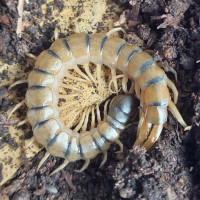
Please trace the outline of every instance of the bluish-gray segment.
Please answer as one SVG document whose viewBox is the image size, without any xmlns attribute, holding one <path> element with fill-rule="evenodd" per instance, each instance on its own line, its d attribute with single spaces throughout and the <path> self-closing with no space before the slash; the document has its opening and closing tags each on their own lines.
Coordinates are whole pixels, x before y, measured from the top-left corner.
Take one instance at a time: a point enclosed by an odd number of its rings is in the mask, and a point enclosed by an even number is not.
<svg viewBox="0 0 200 200">
<path fill-rule="evenodd" d="M 162 82 L 164 80 L 164 76 L 160 76 L 162 77 L 158 76 L 148 81 L 144 86 L 145 87 L 150 86 L 148 85 L 152 85 Z"/>
<path fill-rule="evenodd" d="M 38 73 L 40 73 L 46 75 L 50 75 L 52 74 L 44 70 L 42 70 L 38 68 L 35 68 L 32 70 Z"/>
<path fill-rule="evenodd" d="M 130 60 L 133 55 L 137 53 L 142 51 L 141 48 L 139 48 L 134 50 L 129 54 L 129 56 L 127 58 L 127 62 L 128 64 Z"/>
<path fill-rule="evenodd" d="M 71 53 L 72 52 L 70 47 L 66 39 L 65 40 L 64 38 L 63 43 L 66 47 L 69 52 Z"/>
<path fill-rule="evenodd" d="M 49 54 L 56 58 L 60 59 L 60 58 L 53 50 L 47 49 L 49 50 L 46 50 Z"/>
<path fill-rule="evenodd" d="M 71 141 L 70 141 L 67 148 L 66 152 L 64 153 L 66 158 L 67 158 L 70 153 L 71 149 Z"/>
<path fill-rule="evenodd" d="M 97 149 L 101 152 L 102 151 L 101 147 L 97 141 L 93 136 L 92 138 L 94 143 L 96 147 L 96 149 Z"/>
<path fill-rule="evenodd" d="M 36 124 L 34 127 L 34 129 L 35 129 L 39 128 L 45 124 L 50 120 L 48 119 L 49 120 L 45 120 Z"/>
<path fill-rule="evenodd" d="M 153 102 L 146 104 L 149 106 L 164 106 L 168 105 L 168 102 L 164 101 L 159 101 L 161 102 Z"/>
<path fill-rule="evenodd" d="M 150 68 L 154 63 L 154 61 L 153 60 L 149 60 L 147 61 L 140 67 L 139 74 L 137 75 L 139 75 L 144 71 Z"/>
<path fill-rule="evenodd" d="M 102 56 L 104 46 L 106 41 L 108 37 L 106 35 L 102 40 L 100 47 L 100 53 Z"/>
<path fill-rule="evenodd" d="M 58 135 L 57 135 L 51 139 L 47 139 L 47 147 L 49 147 L 53 145 L 54 145 L 54 144 L 56 141 L 58 137 Z"/>
<path fill-rule="evenodd" d="M 80 144 L 79 143 L 78 152 L 81 156 L 82 157 L 84 157 L 83 148 L 82 150 L 82 145 Z"/>
<path fill-rule="evenodd" d="M 34 85 L 30 87 L 27 89 L 34 90 L 42 90 L 46 88 L 46 86 Z"/>
<path fill-rule="evenodd" d="M 122 44 L 119 48 L 117 52 L 117 58 L 118 58 L 120 53 L 122 49 L 126 44 L 126 42 Z"/>
<path fill-rule="evenodd" d="M 88 35 L 86 35 L 86 39 L 85 37 L 86 41 L 87 51 L 88 55 L 90 51 L 90 36 Z"/>
</svg>

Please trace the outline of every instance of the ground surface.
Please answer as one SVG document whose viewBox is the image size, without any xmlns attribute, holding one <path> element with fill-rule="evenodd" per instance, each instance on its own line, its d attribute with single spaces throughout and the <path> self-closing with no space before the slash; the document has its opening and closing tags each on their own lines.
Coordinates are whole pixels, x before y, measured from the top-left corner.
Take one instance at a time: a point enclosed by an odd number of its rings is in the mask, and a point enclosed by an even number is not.
<svg viewBox="0 0 200 200">
<path fill-rule="evenodd" d="M 122 1 L 115 1 L 124 12 L 116 24 L 121 25 L 128 33 L 127 38 L 128 42 L 140 44 L 146 49 L 154 51 L 155 59 L 160 60 L 167 72 L 170 65 L 177 71 L 178 79 L 176 85 L 179 91 L 178 107 L 187 124 L 192 126 L 190 131 L 183 131 L 183 129 L 170 114 L 167 122 L 161 136 L 155 146 L 146 154 L 143 149 L 131 149 L 135 139 L 137 123 L 130 127 L 126 132 L 122 133 L 121 138 L 125 148 L 125 152 L 123 156 L 114 154 L 118 147 L 113 145 L 108 152 L 108 159 L 105 165 L 102 169 L 97 169 L 101 161 L 101 155 L 94 159 L 86 171 L 80 174 L 74 173 L 73 170 L 82 166 L 82 161 L 70 164 L 62 171 L 50 177 L 49 174 L 62 160 L 51 157 L 38 173 L 36 170 L 37 166 L 45 152 L 41 152 L 30 161 L 26 161 L 24 166 L 19 169 L 13 179 L 1 187 L 1 194 L 0 199 L 11 199 L 15 200 L 24 199 L 60 199 L 124 199 L 122 198 L 155 200 L 164 199 L 176 200 L 189 199 L 196 200 L 200 199 L 200 164 L 199 160 L 200 156 L 200 46 L 200 4 L 198 0 L 174 0 L 170 1 L 154 0 L 148 0 L 140 1 L 136 4 L 134 0 L 129 2 L 120 0 Z M 29 71 L 28 66 L 25 61 L 25 53 L 31 52 L 37 55 L 44 49 L 48 48 L 51 42 L 49 39 L 52 35 L 56 23 L 46 23 L 41 30 L 38 26 L 33 27 L 24 22 L 24 36 L 21 40 L 15 33 L 18 16 L 16 6 L 18 2 L 7 0 L 0 2 L 0 55 L 2 60 L 10 64 L 17 62 L 24 66 L 25 70 Z M 30 18 L 24 21 L 31 21 L 31 15 L 36 15 L 40 17 L 41 11 L 40 6 L 45 3 L 41 0 L 35 0 L 30 3 L 25 5 L 25 10 Z M 6 112 L 10 105 L 10 101 L 6 97 L 6 88 L 1 88 L 0 95 L 0 108 L 2 113 Z M 64 9 L 62 0 L 54 1 L 54 6 L 61 10 Z M 16 148 L 15 143 L 7 137 L 1 145 L 8 143 Z M 0 128 L 1 135 L 7 134 L 7 128 L 3 124 Z M 7 80 L 7 70 L 0 75 L 2 80 Z M 174 81 L 174 76 L 170 71 L 166 74 Z M 51 14 L 51 8 L 45 17 L 50 18 Z M 39 32 L 42 36 L 38 39 L 35 32 Z M 97 26 L 101 31 L 101 23 Z M 107 4 L 113 4 L 110 0 Z"/>
</svg>

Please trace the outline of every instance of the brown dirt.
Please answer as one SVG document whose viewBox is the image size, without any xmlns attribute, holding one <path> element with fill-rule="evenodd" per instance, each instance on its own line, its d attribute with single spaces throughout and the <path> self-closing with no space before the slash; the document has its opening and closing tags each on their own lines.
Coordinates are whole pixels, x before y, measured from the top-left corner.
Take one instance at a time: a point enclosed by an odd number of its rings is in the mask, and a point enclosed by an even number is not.
<svg viewBox="0 0 200 200">
<path fill-rule="evenodd" d="M 134 125 L 120 136 L 125 148 L 125 156 L 114 154 L 118 147 L 113 145 L 108 153 L 108 160 L 102 169 L 98 168 L 101 159 L 101 155 L 92 160 L 90 165 L 86 171 L 80 174 L 74 173 L 73 170 L 82 166 L 82 161 L 70 164 L 65 168 L 65 172 L 60 172 L 50 177 L 49 173 L 63 161 L 50 156 L 46 164 L 36 173 L 37 166 L 44 154 L 44 151 L 40 152 L 33 160 L 27 162 L 16 174 L 15 178 L 1 188 L 1 194 L 0 199 L 11 199 L 15 200 L 24 199 L 40 200 L 47 199 L 121 199 L 125 198 L 138 200 L 142 199 L 155 200 L 165 199 L 176 200 L 189 199 L 196 200 L 200 199 L 200 164 L 199 160 L 200 156 L 200 67 L 200 33 L 200 2 L 197 0 L 173 0 L 169 1 L 155 0 L 141 0 L 135 5 L 135 1 L 130 1 L 132 7 L 127 0 L 116 1 L 127 11 L 123 14 L 124 20 L 121 26 L 125 28 L 128 33 L 127 40 L 132 43 L 137 42 L 135 35 L 143 40 L 143 48 L 155 51 L 155 59 L 160 60 L 164 66 L 165 70 L 169 70 L 169 66 L 174 67 L 178 75 L 178 81 L 176 85 L 179 91 L 179 96 L 178 107 L 187 123 L 192 126 L 192 130 L 183 132 L 183 129 L 170 114 L 167 122 L 161 136 L 155 146 L 146 154 L 143 149 L 131 149 L 134 142 L 137 125 Z M 30 26 L 25 30 L 27 38 L 22 40 L 17 37 L 15 33 L 17 18 L 16 1 L 5 0 L 0 2 L 0 54 L 2 59 L 9 63 L 16 62 L 21 63 L 25 63 L 25 53 L 31 52 L 37 55 L 44 49 L 48 48 L 50 42 L 48 39 L 53 32 L 55 24 L 48 24 L 42 30 L 38 30 Z M 31 15 L 41 15 L 40 5 L 45 1 L 35 0 L 25 7 L 25 11 L 30 11 Z M 6 89 L 0 88 L 0 108 L 2 112 L 10 103 L 6 98 Z M 62 9 L 62 0 L 54 1 L 58 8 Z M 37 31 L 44 34 L 39 39 L 34 36 Z M 3 141 L 10 143 L 15 149 L 15 144 L 8 139 Z M 167 75 L 174 80 L 174 75 L 167 71 Z M 6 72 L 0 75 L 2 79 L 7 77 Z M 0 126 L 1 135 L 6 131 Z"/>
</svg>

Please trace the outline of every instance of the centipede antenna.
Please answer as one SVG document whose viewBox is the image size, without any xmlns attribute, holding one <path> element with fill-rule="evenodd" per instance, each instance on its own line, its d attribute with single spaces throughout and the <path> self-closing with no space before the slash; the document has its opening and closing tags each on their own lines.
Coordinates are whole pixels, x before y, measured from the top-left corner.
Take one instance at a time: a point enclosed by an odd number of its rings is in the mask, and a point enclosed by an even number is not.
<svg viewBox="0 0 200 200">
<path fill-rule="evenodd" d="M 68 89 L 70 89 L 81 93 L 81 90 L 80 89 L 73 86 L 68 85 L 63 83 L 61 83 L 61 87 Z M 68 95 L 67 94 L 67 96 L 68 96 Z"/>
<path fill-rule="evenodd" d="M 90 79 L 86 76 L 87 75 L 83 73 L 78 66 L 75 66 L 74 69 L 78 74 L 84 78 L 90 83 L 92 83 Z"/>
<path fill-rule="evenodd" d="M 167 83 L 168 87 L 172 90 L 174 97 L 174 104 L 176 104 L 178 100 L 178 91 L 176 87 L 172 81 L 168 78 L 167 79 Z"/>
<path fill-rule="evenodd" d="M 118 93 L 119 92 L 117 83 L 117 79 L 115 79 L 117 78 L 113 79 L 113 83 L 115 88 L 116 93 Z M 112 77 L 116 77 L 116 69 L 111 69 L 111 73 Z"/>
<path fill-rule="evenodd" d="M 24 104 L 25 104 L 25 100 L 22 101 L 14 106 L 11 111 L 9 115 L 8 116 L 7 120 L 9 120 L 12 114 L 19 108 Z"/>
<path fill-rule="evenodd" d="M 104 165 L 107 160 L 107 151 L 103 151 L 102 154 L 103 152 L 103 159 L 99 167 L 100 168 Z"/>
<path fill-rule="evenodd" d="M 85 160 L 85 162 L 83 166 L 80 170 L 74 170 L 74 171 L 79 173 L 83 171 L 87 168 L 90 163 L 90 159 L 86 159 L 88 160 Z"/>
<path fill-rule="evenodd" d="M 104 121 L 105 119 L 105 118 L 107 115 L 108 114 L 107 111 L 108 104 L 111 99 L 108 99 L 104 105 Z"/>
<path fill-rule="evenodd" d="M 86 131 L 89 118 L 89 115 L 91 111 L 89 108 L 89 106 L 85 117 L 84 123 L 82 127 L 82 132 L 85 132 Z"/>
<path fill-rule="evenodd" d="M 101 85 L 101 65 L 99 64 L 97 64 L 97 76 L 98 84 L 101 88 L 102 83 Z"/>
<path fill-rule="evenodd" d="M 114 143 L 118 144 L 120 148 L 120 150 L 115 152 L 116 153 L 123 153 L 123 146 L 122 142 L 118 139 L 114 141 Z"/>
<path fill-rule="evenodd" d="M 98 123 L 102 122 L 101 121 L 101 117 L 99 108 L 99 104 L 96 104 L 97 118 Z"/>
<path fill-rule="evenodd" d="M 26 53 L 26 57 L 27 56 L 31 58 L 36 60 L 37 58 L 37 56 L 36 56 L 31 53 Z"/>
<path fill-rule="evenodd" d="M 122 31 L 125 35 L 126 34 L 125 30 L 123 28 L 119 27 L 115 28 L 114 28 L 110 30 L 110 31 L 106 33 L 106 36 L 110 37 L 110 36 L 116 32 Z"/>
<path fill-rule="evenodd" d="M 78 132 L 82 126 L 85 118 L 86 113 L 88 109 L 88 108 L 87 106 L 83 113 L 81 119 L 79 123 L 73 131 Z"/>
<path fill-rule="evenodd" d="M 58 30 L 57 26 L 54 31 L 54 38 L 56 41 L 59 37 Z"/>
<path fill-rule="evenodd" d="M 15 82 L 9 86 L 8 90 L 10 90 L 17 85 L 24 84 L 24 83 L 28 83 L 28 80 L 19 80 Z"/>
<path fill-rule="evenodd" d="M 92 130 L 95 126 L 95 113 L 94 112 L 95 106 L 93 104 L 91 114 L 92 115 L 91 120 L 91 128 Z"/>
<path fill-rule="evenodd" d="M 37 168 L 37 171 L 39 171 L 39 170 L 44 163 L 48 158 L 50 155 L 50 153 L 46 152 L 44 156 L 40 162 Z"/>
<path fill-rule="evenodd" d="M 17 125 L 17 126 L 21 126 L 29 121 L 27 119 L 23 119 L 25 120 L 19 122 Z"/>
<path fill-rule="evenodd" d="M 177 108 L 175 104 L 170 100 L 168 107 L 169 105 L 169 109 L 173 115 L 177 120 L 184 128 L 188 126 L 183 119 Z"/>
<path fill-rule="evenodd" d="M 87 64 L 85 64 L 84 67 L 85 70 L 90 79 L 95 83 L 96 83 L 96 82 L 93 76 L 90 71 L 89 65 Z"/>
<path fill-rule="evenodd" d="M 62 163 L 64 164 L 62 164 L 49 175 L 51 176 L 61 170 L 68 165 L 69 161 L 67 160 L 66 160 Z"/>
<path fill-rule="evenodd" d="M 83 82 L 87 82 L 87 80 L 77 77 L 74 76 L 68 73 L 64 76 L 66 77 L 73 80 Z"/>
</svg>

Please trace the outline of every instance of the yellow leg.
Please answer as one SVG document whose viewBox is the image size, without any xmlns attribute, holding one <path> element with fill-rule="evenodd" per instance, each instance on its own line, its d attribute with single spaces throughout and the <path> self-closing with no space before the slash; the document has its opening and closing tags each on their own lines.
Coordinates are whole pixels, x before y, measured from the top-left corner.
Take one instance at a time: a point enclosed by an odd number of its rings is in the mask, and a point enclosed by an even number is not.
<svg viewBox="0 0 200 200">
<path fill-rule="evenodd" d="M 144 148 L 148 151 L 154 144 L 158 139 L 161 133 L 163 128 L 163 124 L 159 124 L 161 125 L 154 125 L 151 132 L 150 133 L 149 137 L 148 138 L 144 144 L 143 143 Z"/>
<path fill-rule="evenodd" d="M 121 31 L 124 33 L 126 33 L 124 29 L 120 27 L 115 28 L 112 29 L 107 33 L 106 34 L 109 38 L 113 33 Z"/>
<path fill-rule="evenodd" d="M 44 156 L 40 162 L 37 168 L 37 172 L 43 164 L 48 158 L 50 155 L 50 153 L 46 152 Z"/>
<path fill-rule="evenodd" d="M 168 105 L 170 110 L 173 115 L 177 120 L 184 128 L 188 126 L 187 125 L 183 119 L 177 108 L 175 104 L 170 100 L 169 105 Z"/>
<path fill-rule="evenodd" d="M 54 34 L 54 38 L 56 41 L 59 37 L 58 30 L 59 29 L 55 28 Z"/>
<path fill-rule="evenodd" d="M 118 139 L 114 141 L 116 142 L 115 143 L 119 145 L 120 149 L 119 151 L 115 152 L 116 153 L 123 153 L 123 146 L 122 142 Z"/>
<path fill-rule="evenodd" d="M 100 168 L 104 165 L 107 159 L 107 151 L 104 151 L 103 154 L 103 159 L 99 167 Z"/>
<path fill-rule="evenodd" d="M 14 108 L 13 108 L 8 116 L 7 120 L 9 120 L 12 114 L 19 108 L 24 104 L 25 104 L 25 100 L 22 101 L 14 106 Z"/>
<path fill-rule="evenodd" d="M 26 83 L 29 81 L 27 80 L 19 80 L 15 82 L 9 86 L 8 90 L 9 90 L 16 86 L 17 85 L 21 84 Z"/>
<path fill-rule="evenodd" d="M 62 163 L 64 164 L 62 164 L 49 175 L 51 176 L 61 170 L 68 165 L 69 161 L 67 160 L 66 160 Z"/>
<path fill-rule="evenodd" d="M 168 78 L 167 79 L 167 84 L 170 89 L 172 89 L 172 90 L 174 97 L 174 102 L 176 105 L 178 98 L 178 91 L 176 87 L 172 81 Z"/>
<path fill-rule="evenodd" d="M 86 159 L 88 160 L 85 160 L 85 162 L 83 166 L 80 170 L 73 170 L 76 172 L 81 172 L 85 170 L 88 166 L 90 163 L 90 159 Z"/>
</svg>

